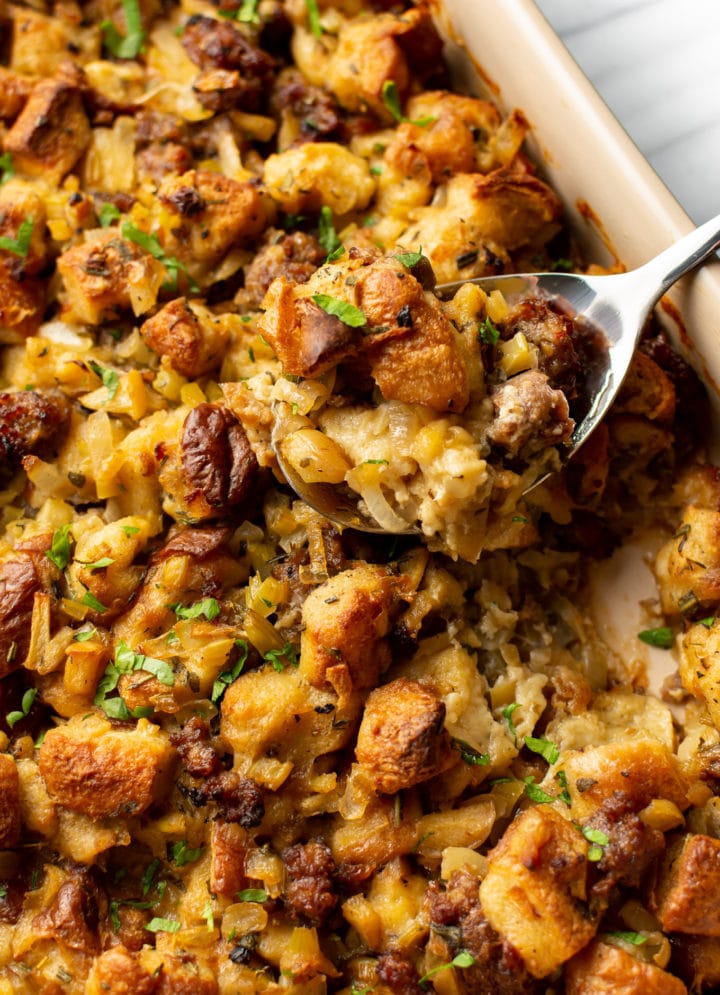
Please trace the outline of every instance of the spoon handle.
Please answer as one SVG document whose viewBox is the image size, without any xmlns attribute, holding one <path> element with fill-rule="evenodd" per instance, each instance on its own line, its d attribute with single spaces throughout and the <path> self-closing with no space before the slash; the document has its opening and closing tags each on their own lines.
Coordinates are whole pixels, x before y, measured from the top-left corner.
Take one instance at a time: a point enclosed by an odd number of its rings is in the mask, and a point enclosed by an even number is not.
<svg viewBox="0 0 720 995">
<path fill-rule="evenodd" d="M 650 307 L 681 277 L 704 260 L 720 247 L 720 215 L 702 225 L 671 246 L 644 265 L 635 270 L 633 274 L 649 288 L 654 288 L 652 301 L 648 302 Z"/>
</svg>

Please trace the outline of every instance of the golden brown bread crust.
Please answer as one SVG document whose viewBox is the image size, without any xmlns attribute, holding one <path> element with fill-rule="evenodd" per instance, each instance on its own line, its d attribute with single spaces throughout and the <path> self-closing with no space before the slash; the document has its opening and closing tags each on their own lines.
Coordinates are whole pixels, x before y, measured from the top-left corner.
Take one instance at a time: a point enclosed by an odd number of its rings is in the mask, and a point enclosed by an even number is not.
<svg viewBox="0 0 720 995">
<path fill-rule="evenodd" d="M 149 723 L 132 729 L 112 727 L 109 721 L 93 713 L 85 717 L 77 716 L 65 725 L 49 731 L 43 741 L 39 759 L 40 771 L 51 797 L 68 809 L 100 819 L 141 813 L 166 790 L 175 754 L 165 734 Z"/>
<path fill-rule="evenodd" d="M 565 990 L 568 995 L 686 995 L 687 989 L 681 980 L 653 964 L 637 959 L 620 947 L 600 941 L 594 941 L 568 963 L 565 974 Z"/>
<path fill-rule="evenodd" d="M 19 779 L 16 765 L 13 758 L 5 754 L 0 754 L 0 848 L 8 849 L 16 845 L 20 836 L 21 825 L 19 795 Z"/>
<path fill-rule="evenodd" d="M 678 839 L 669 847 L 650 892 L 650 905 L 665 929 L 669 931 L 715 937 L 720 937 L 720 912 L 717 905 L 717 889 L 720 876 L 720 840 L 700 834 L 685 834 Z"/>
<path fill-rule="evenodd" d="M 436 775 L 445 767 L 450 765 L 450 750 L 449 737 L 444 730 L 445 706 L 432 691 L 415 681 L 401 678 L 373 690 L 368 697 L 357 736 L 356 755 L 359 764 L 366 769 L 378 791 L 389 794 L 411 787 Z"/>
<path fill-rule="evenodd" d="M 157 313 L 143 323 L 141 333 L 147 344 L 152 350 L 162 356 L 167 356 L 174 369 L 187 377 L 202 376 L 219 366 L 227 340 L 227 332 L 216 320 L 214 329 L 210 321 L 204 325 L 185 297 L 179 298 L 162 307 Z"/>
</svg>

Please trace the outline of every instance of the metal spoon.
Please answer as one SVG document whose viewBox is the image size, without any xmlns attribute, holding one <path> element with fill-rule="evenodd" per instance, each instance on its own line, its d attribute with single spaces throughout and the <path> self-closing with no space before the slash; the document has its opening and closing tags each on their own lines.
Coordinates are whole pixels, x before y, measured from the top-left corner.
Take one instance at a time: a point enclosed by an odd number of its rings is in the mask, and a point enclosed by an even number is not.
<svg viewBox="0 0 720 995">
<path fill-rule="evenodd" d="M 661 296 L 681 277 L 706 259 L 720 246 L 720 215 L 698 228 L 642 266 L 627 273 L 603 276 L 587 276 L 563 273 L 545 273 L 480 277 L 437 286 L 434 292 L 442 299 L 449 299 L 465 283 L 472 283 L 489 292 L 498 288 L 507 299 L 532 295 L 562 299 L 563 308 L 576 317 L 581 317 L 604 334 L 606 342 L 602 352 L 607 364 L 595 371 L 594 394 L 587 415 L 577 424 L 570 440 L 561 453 L 564 463 L 571 458 L 603 419 L 616 396 L 628 370 L 648 315 Z M 272 442 L 279 465 L 289 484 L 299 497 L 326 517 L 340 526 L 373 533 L 385 532 L 372 517 L 358 506 L 356 497 L 335 485 L 305 482 L 282 456 L 282 439 L 274 436 Z M 409 527 L 396 534 L 408 534 L 419 530 Z"/>
</svg>

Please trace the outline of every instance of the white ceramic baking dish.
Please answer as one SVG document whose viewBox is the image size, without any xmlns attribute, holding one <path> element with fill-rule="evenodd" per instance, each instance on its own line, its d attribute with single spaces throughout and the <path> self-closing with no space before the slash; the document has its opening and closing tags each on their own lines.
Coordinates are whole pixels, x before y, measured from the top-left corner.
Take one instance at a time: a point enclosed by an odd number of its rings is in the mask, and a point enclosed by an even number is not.
<svg viewBox="0 0 720 995">
<path fill-rule="evenodd" d="M 461 39 L 492 92 L 493 98 L 506 110 L 520 107 L 533 127 L 528 150 L 565 203 L 568 219 L 581 245 L 586 246 L 590 259 L 607 260 L 609 251 L 628 268 L 642 264 L 694 226 L 595 91 L 532 0 L 437 0 L 437 18 L 450 38 Z M 665 326 L 710 388 L 716 413 L 720 407 L 720 261 L 679 282 L 660 312 Z"/>
<path fill-rule="evenodd" d="M 692 222 L 629 138 L 537 8 L 533 0 L 435 0 L 437 20 L 449 41 L 450 63 L 470 90 L 485 90 L 504 110 L 521 109 L 533 128 L 527 150 L 564 201 L 570 227 L 589 258 L 603 263 L 617 259 L 630 269 L 643 263 L 694 227 Z M 590 610 L 601 636 L 635 672 L 645 666 L 650 687 L 656 692 L 676 666 L 675 654 L 648 648 L 637 639 L 637 632 L 652 623 L 646 609 L 658 600 L 651 566 L 659 538 L 650 536 L 624 548 L 592 570 Z M 715 414 L 714 439 L 720 438 L 720 262 L 714 262 L 679 282 L 657 310 L 673 341 L 707 384 Z M 451 42 L 460 40 L 479 70 L 479 76 Z M 720 448 L 716 442 L 712 450 L 716 459 Z"/>
</svg>

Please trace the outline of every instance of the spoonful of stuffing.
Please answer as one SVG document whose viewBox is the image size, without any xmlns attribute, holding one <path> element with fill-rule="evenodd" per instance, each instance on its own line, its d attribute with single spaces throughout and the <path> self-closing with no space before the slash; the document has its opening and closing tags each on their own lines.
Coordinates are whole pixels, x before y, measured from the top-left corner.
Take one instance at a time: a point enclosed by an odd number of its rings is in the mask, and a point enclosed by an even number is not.
<svg viewBox="0 0 720 995">
<path fill-rule="evenodd" d="M 638 269 L 617 275 L 591 276 L 560 272 L 483 277 L 436 287 L 431 265 L 422 252 L 398 251 L 391 255 L 353 247 L 318 269 L 307 283 L 296 284 L 281 276 L 272 283 L 265 299 L 264 331 L 284 370 L 271 391 L 274 420 L 272 443 L 280 470 L 298 496 L 337 525 L 374 533 L 423 533 L 430 547 L 474 562 L 484 548 L 523 544 L 533 524 L 526 495 L 538 482 L 563 466 L 598 427 L 619 392 L 653 305 L 681 277 L 720 247 L 720 218 L 714 218 Z"/>
</svg>

